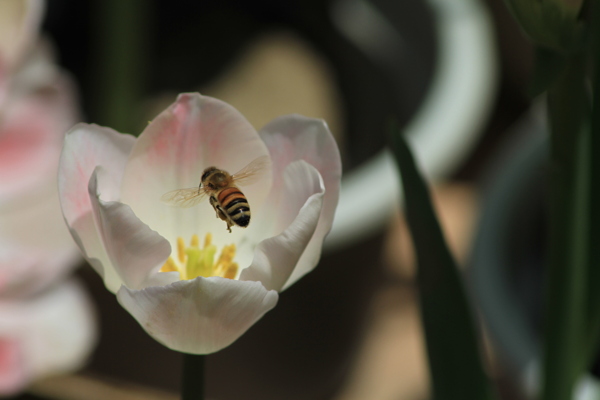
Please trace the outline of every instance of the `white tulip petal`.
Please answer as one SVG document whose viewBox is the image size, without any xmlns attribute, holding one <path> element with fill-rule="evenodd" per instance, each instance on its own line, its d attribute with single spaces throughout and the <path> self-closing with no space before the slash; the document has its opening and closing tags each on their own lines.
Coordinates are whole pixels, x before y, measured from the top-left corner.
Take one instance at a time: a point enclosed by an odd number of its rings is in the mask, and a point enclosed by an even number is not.
<svg viewBox="0 0 600 400">
<path fill-rule="evenodd" d="M 172 190 L 198 186 L 204 169 L 212 165 L 234 174 L 254 159 L 268 154 L 266 147 L 254 129 L 240 113 L 229 105 L 219 100 L 197 94 L 181 94 L 175 103 L 152 121 L 138 139 L 128 161 L 123 182 L 121 202 L 129 204 L 139 218 L 170 241 L 174 247 L 177 235 L 187 239 L 193 234 L 203 235 L 210 231 L 213 235 L 215 243 L 224 244 L 236 241 L 242 234 L 239 229 L 230 234 L 226 231 L 225 223 L 215 217 L 215 211 L 207 202 L 188 209 L 183 209 L 163 204 L 160 199 L 163 194 Z M 241 188 L 252 206 L 259 206 L 268 194 L 271 181 L 271 171 L 267 171 L 258 182 Z"/>
<path fill-rule="evenodd" d="M 136 138 L 129 135 L 122 135 L 109 128 L 105 128 L 94 125 L 78 124 L 66 134 L 59 165 L 59 193 L 63 214 L 71 233 L 86 257 L 98 272 L 103 276 L 104 282 L 109 290 L 116 292 L 121 283 L 111 264 L 94 219 L 92 205 L 88 189 L 88 184 L 93 173 L 97 166 L 102 166 L 105 172 L 97 190 L 101 193 L 105 201 L 117 200 L 122 175 L 128 155 Z"/>
<path fill-rule="evenodd" d="M 281 233 L 276 236 L 264 240 L 256 247 L 252 264 L 241 272 L 240 280 L 260 281 L 267 289 L 280 291 L 289 279 L 315 232 L 321 212 L 325 190 L 322 179 L 319 173 L 314 167 L 303 161 L 299 160 L 288 165 L 283 174 L 282 195 L 278 200 L 278 204 L 267 203 L 267 207 L 263 212 L 273 212 L 277 218 L 287 217 L 291 213 L 295 218 L 292 223 Z"/>
<path fill-rule="evenodd" d="M 340 182 L 342 172 L 340 155 L 336 142 L 324 121 L 296 115 L 289 115 L 274 119 L 258 133 L 265 142 L 271 154 L 274 175 L 273 179 L 273 191 L 277 191 L 282 182 L 281 170 L 283 171 L 286 165 L 296 160 L 304 160 L 315 167 L 321 175 L 325 186 L 325 194 L 319 223 L 314 235 L 307 247 L 292 275 L 284 288 L 288 287 L 315 267 L 320 257 L 324 238 L 331 228 L 336 207 L 338 202 Z M 294 216 L 287 216 L 289 221 Z"/>
<path fill-rule="evenodd" d="M 151 287 L 141 290 L 131 290 L 123 285 L 117 294 L 120 304 L 134 316 L 147 333 L 164 345 L 174 350 L 192 354 L 207 354 L 215 352 L 231 344 L 277 303 L 278 295 L 276 291 L 267 291 L 259 282 L 246 282 L 217 277 L 207 278 L 200 277 L 192 280 L 181 281 L 162 287 Z"/>
<path fill-rule="evenodd" d="M 65 224 L 60 211 L 60 206 L 56 186 L 25 195 L 0 207 L 0 283 L 0 296 L 29 295 L 64 277 L 80 260 L 80 254 Z M 56 184 L 56 176 L 49 182 Z"/>
<path fill-rule="evenodd" d="M 107 176 L 100 173 L 103 169 L 99 166 L 94 172 L 90 180 L 89 189 L 92 206 L 103 243 L 111 261 L 112 266 L 121 278 L 124 284 L 131 288 L 140 289 L 149 276 L 158 272 L 171 253 L 171 247 L 169 242 L 138 219 L 129 206 L 115 201 L 104 202 L 98 192 L 98 176 Z"/>
<path fill-rule="evenodd" d="M 95 314 L 88 297 L 78 282 L 71 280 L 37 296 L 25 300 L 15 301 L 0 301 L 0 341 L 8 340 L 17 345 L 18 357 L 11 360 L 17 363 L 10 366 L 14 369 L 21 369 L 20 374 L 24 379 L 19 383 L 21 389 L 33 379 L 52 374 L 58 374 L 72 371 L 81 367 L 88 357 L 97 340 L 96 331 Z M 3 362 L 10 362 L 5 358 Z"/>
<path fill-rule="evenodd" d="M 70 233 L 86 259 L 93 268 L 102 278 L 106 288 L 113 293 L 116 293 L 122 283 L 122 280 L 113 267 L 100 236 L 92 211 L 75 220 L 69 227 Z M 84 244 L 82 238 L 85 238 L 85 246 Z"/>
<path fill-rule="evenodd" d="M 62 249 L 54 249 L 50 250 L 7 240 L 0 240 L 0 299 L 15 298 L 22 298 L 33 295 L 42 290 L 63 279 L 80 258 L 80 254 L 69 236 L 70 245 Z"/>
<path fill-rule="evenodd" d="M 147 277 L 147 278 L 143 283 L 141 288 L 151 287 L 152 286 L 165 286 L 181 280 L 179 272 L 172 272 L 159 272 L 151 275 Z"/>
<path fill-rule="evenodd" d="M 69 224 L 82 215 L 92 210 L 87 190 L 89 181 L 97 166 L 102 166 L 112 180 L 106 179 L 106 187 L 100 187 L 103 199 L 107 201 L 118 200 L 122 177 L 129 154 L 135 142 L 135 138 L 130 135 L 121 134 L 109 128 L 81 123 L 75 126 L 66 134 L 60 159 L 59 170 L 59 193 L 64 216 Z"/>
<path fill-rule="evenodd" d="M 56 188 L 56 169 L 53 178 L 48 181 L 52 186 L 45 185 L 38 190 L 25 193 L 9 202 L 0 205 L 0 242 L 13 241 L 23 246 L 35 247 L 43 251 L 62 251 L 66 248 L 72 248 L 76 250 L 62 215 L 59 198 Z"/>
</svg>

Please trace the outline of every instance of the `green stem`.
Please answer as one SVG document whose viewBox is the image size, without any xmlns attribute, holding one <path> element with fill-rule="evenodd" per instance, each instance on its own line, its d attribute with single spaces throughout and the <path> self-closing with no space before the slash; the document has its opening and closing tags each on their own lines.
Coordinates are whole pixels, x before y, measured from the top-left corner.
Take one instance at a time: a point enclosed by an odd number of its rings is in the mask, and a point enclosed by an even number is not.
<svg viewBox="0 0 600 400">
<path fill-rule="evenodd" d="M 145 79 L 144 73 L 147 69 L 145 65 L 147 37 L 149 24 L 151 3 L 145 0 L 98 0 L 93 2 L 94 20 L 94 41 L 92 86 L 95 92 L 92 118 L 98 123 L 110 126 L 121 132 L 135 132 L 136 127 L 134 116 L 143 91 Z"/>
<path fill-rule="evenodd" d="M 569 60 L 566 68 L 548 92 L 548 108 L 551 133 L 550 200 L 550 225 L 548 254 L 549 266 L 546 285 L 546 307 L 544 378 L 541 397 L 546 400 L 563 400 L 571 398 L 576 381 L 582 371 L 583 365 L 581 359 L 585 325 L 585 316 L 587 252 L 587 237 L 585 215 L 581 210 L 587 200 L 582 201 L 585 190 L 582 180 L 581 151 L 585 149 L 582 142 L 588 110 L 586 99 L 584 57 L 574 57 Z"/>
<path fill-rule="evenodd" d="M 588 245 L 590 250 L 588 268 L 588 319 L 589 323 L 588 338 L 589 345 L 586 360 L 586 366 L 590 365 L 594 360 L 600 348 L 600 290 L 596 287 L 600 279 L 600 231 L 600 185 L 596 184 L 600 181 L 600 48 L 600 0 L 595 0 L 593 4 L 592 37 L 590 58 L 593 66 L 593 92 L 591 124 L 590 167 L 590 175 L 589 179 L 590 191 L 590 227 Z"/>
<path fill-rule="evenodd" d="M 181 400 L 204 400 L 205 388 L 205 355 L 184 354 L 183 365 L 183 374 L 182 381 Z"/>
</svg>

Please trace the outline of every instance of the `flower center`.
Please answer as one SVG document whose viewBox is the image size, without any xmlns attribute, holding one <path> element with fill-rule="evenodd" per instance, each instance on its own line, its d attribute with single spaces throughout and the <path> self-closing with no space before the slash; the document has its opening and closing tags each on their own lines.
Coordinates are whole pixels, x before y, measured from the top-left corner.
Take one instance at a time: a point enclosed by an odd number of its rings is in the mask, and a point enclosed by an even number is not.
<svg viewBox="0 0 600 400">
<path fill-rule="evenodd" d="M 235 279 L 239 268 L 237 263 L 233 262 L 237 247 L 233 244 L 224 247 L 215 263 L 215 256 L 217 252 L 217 247 L 212 244 L 212 234 L 208 233 L 205 237 L 203 248 L 200 248 L 198 235 L 193 234 L 189 245 L 187 248 L 182 237 L 177 237 L 177 252 L 176 257 L 170 256 L 163 266 L 161 267 L 160 272 L 179 272 L 181 280 L 193 279 L 200 276 L 205 277 L 218 276 L 230 279 Z"/>
</svg>

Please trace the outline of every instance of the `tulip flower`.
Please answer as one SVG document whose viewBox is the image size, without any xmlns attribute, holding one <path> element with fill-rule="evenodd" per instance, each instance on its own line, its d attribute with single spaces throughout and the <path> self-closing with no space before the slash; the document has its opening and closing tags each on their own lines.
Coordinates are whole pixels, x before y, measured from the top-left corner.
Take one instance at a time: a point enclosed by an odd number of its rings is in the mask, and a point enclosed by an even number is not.
<svg viewBox="0 0 600 400">
<path fill-rule="evenodd" d="M 43 4 L 42 0 L 7 0 L 0 2 L 0 354 L 0 396 L 15 394 L 35 379 L 53 373 L 60 373 L 78 368 L 88 356 L 95 342 L 93 310 L 86 295 L 74 281 L 62 282 L 75 266 L 81 258 L 61 217 L 56 175 L 64 133 L 76 118 L 76 110 L 71 82 L 53 62 L 48 47 L 36 42 Z"/>
<path fill-rule="evenodd" d="M 48 46 L 36 43 L 44 3 L 39 0 L 8 0 L 0 2 L 0 102 L 0 298 L 16 296 L 24 297 L 42 290 L 61 279 L 74 267 L 79 256 L 61 217 L 58 199 L 56 173 L 65 130 L 77 119 L 72 83 L 53 62 Z"/>
<path fill-rule="evenodd" d="M 118 301 L 152 337 L 171 349 L 192 354 L 207 354 L 220 350 L 233 342 L 277 303 L 279 293 L 314 268 L 319 261 L 323 240 L 330 228 L 338 199 L 341 164 L 337 146 L 324 121 L 293 115 L 276 118 L 258 133 L 238 111 L 224 102 L 197 94 L 181 94 L 175 103 L 154 119 L 138 138 L 95 125 L 79 124 L 67 133 L 59 167 L 59 191 L 64 217 L 75 240 L 92 266 L 103 278 L 106 287 L 117 295 Z M 252 184 L 240 186 L 250 205 L 251 221 L 247 229 L 233 225 L 231 234 L 208 201 L 189 208 L 174 207 L 160 201 L 165 193 L 182 188 L 198 187 L 202 172 L 211 166 L 234 173 L 259 157 L 267 157 L 268 165 Z"/>
</svg>

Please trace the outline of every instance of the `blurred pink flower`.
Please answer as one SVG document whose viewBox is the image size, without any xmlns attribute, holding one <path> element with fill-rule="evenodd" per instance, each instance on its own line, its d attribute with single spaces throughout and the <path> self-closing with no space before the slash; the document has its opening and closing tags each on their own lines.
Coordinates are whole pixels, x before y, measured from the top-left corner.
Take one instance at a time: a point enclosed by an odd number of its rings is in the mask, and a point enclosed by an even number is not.
<svg viewBox="0 0 600 400">
<path fill-rule="evenodd" d="M 0 297 L 17 295 L 25 296 L 40 290 L 61 279 L 74 267 L 79 258 L 77 250 L 63 222 L 58 200 L 56 176 L 64 132 L 76 119 L 73 90 L 70 82 L 46 57 L 42 57 L 38 51 L 21 70 L 15 72 L 18 76 L 11 79 L 10 91 L 0 109 Z M 28 68 L 33 69 L 37 80 L 45 75 L 46 81 L 40 81 L 33 85 L 32 79 L 27 79 Z"/>
<path fill-rule="evenodd" d="M 106 286 L 152 337 L 171 349 L 194 354 L 212 353 L 228 346 L 276 304 L 279 292 L 313 269 L 319 260 L 324 237 L 330 229 L 338 199 L 341 170 L 339 150 L 324 121 L 293 115 L 276 118 L 258 133 L 238 111 L 224 102 L 197 94 L 181 94 L 175 103 L 151 122 L 138 139 L 95 125 L 78 124 L 67 134 L 59 168 L 59 190 L 64 216 L 73 236 L 90 263 L 103 278 Z M 261 155 L 270 158 L 271 166 L 256 183 L 241 187 L 251 207 L 252 221 L 246 230 L 234 225 L 232 234 L 227 231 L 225 222 L 215 217 L 215 212 L 208 202 L 184 209 L 163 204 L 160 199 L 163 194 L 175 189 L 198 186 L 202 171 L 211 165 L 234 173 Z"/>
<path fill-rule="evenodd" d="M 52 374 L 68 372 L 81 367 L 90 351 L 91 345 L 95 340 L 95 316 L 86 294 L 76 281 L 72 280 L 63 283 L 52 289 L 24 299 L 0 300 L 0 396 L 17 394 L 33 380 Z"/>
<path fill-rule="evenodd" d="M 53 372 L 62 372 L 79 367 L 89 354 L 95 341 L 93 311 L 86 294 L 73 282 L 62 282 L 80 260 L 77 248 L 64 225 L 58 198 L 56 173 L 65 130 L 77 119 L 72 83 L 53 62 L 48 46 L 39 43 L 37 36 L 44 3 L 38 0 L 2 0 L 0 4 L 0 395 L 12 394 L 22 389 L 35 378 Z"/>
</svg>

